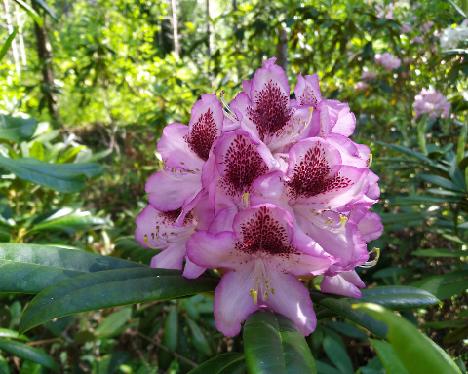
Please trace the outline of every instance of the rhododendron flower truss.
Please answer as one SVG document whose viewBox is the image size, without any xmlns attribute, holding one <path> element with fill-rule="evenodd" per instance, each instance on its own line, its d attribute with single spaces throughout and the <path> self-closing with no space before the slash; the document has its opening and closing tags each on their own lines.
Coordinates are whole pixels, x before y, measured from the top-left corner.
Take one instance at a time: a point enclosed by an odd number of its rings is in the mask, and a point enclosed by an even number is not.
<svg viewBox="0 0 468 374">
<path fill-rule="evenodd" d="M 273 205 L 266 204 L 245 209 L 238 213 L 234 219 L 232 231 L 225 231 L 217 234 L 201 231 L 193 235 L 188 242 L 188 256 L 199 265 L 211 268 L 221 268 L 226 271 L 216 289 L 215 296 L 215 318 L 217 328 L 227 336 L 237 335 L 241 328 L 241 322 L 258 308 L 269 307 L 293 320 L 297 328 L 306 335 L 315 329 L 316 320 L 307 288 L 295 277 L 321 274 L 325 272 L 333 262 L 332 258 L 323 251 L 320 246 L 313 242 L 294 227 L 292 215 L 280 208 Z"/>
<path fill-rule="evenodd" d="M 152 259 L 151 266 L 183 270 L 185 278 L 196 278 L 207 269 L 216 269 L 222 277 L 215 291 L 215 320 L 217 328 L 228 337 L 239 333 L 244 320 L 258 309 L 268 308 L 291 319 L 299 331 L 306 335 L 314 330 L 316 321 L 309 292 L 304 280 L 319 275 L 323 276 L 320 291 L 359 298 L 364 284 L 356 271 L 356 267 L 369 265 L 368 243 L 381 235 L 383 229 L 378 215 L 369 210 L 379 197 L 378 177 L 369 169 L 370 148 L 349 139 L 356 126 L 356 119 L 348 104 L 325 98 L 321 91 L 317 75 L 299 75 L 292 94 L 285 71 L 272 58 L 265 61 L 249 81 L 243 81 L 243 90 L 228 104 L 221 104 L 215 95 L 203 95 L 192 109 L 189 125 L 173 124 L 166 127 L 158 144 L 158 150 L 164 162 L 164 168 L 151 176 L 145 186 L 150 204 L 138 215 L 136 238 L 143 245 L 162 250 Z"/>
</svg>

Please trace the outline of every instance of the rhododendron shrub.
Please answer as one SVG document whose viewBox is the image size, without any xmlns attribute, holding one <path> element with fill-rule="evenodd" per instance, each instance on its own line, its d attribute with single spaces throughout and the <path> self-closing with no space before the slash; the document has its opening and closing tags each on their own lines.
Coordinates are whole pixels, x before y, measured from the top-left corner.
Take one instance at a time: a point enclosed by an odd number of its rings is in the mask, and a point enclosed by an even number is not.
<svg viewBox="0 0 468 374">
<path fill-rule="evenodd" d="M 355 269 L 369 262 L 368 242 L 380 237 L 382 227 L 379 216 L 370 210 L 379 198 L 378 178 L 370 169 L 370 148 L 356 143 L 351 138 L 357 121 L 348 104 L 322 96 L 317 75 L 298 76 L 292 92 L 285 72 L 272 58 L 265 61 L 250 81 L 243 81 L 243 90 L 228 104 L 221 103 L 215 95 L 204 95 L 193 106 L 189 125 L 175 124 L 167 126 L 156 147 L 164 162 L 164 168 L 150 176 L 146 185 L 149 204 L 137 217 L 136 238 L 142 245 L 162 250 L 152 259 L 151 267 L 183 270 L 185 278 L 197 278 L 207 269 L 216 269 L 221 278 L 215 292 L 215 320 L 217 328 L 226 336 L 238 335 L 244 320 L 257 310 L 268 308 L 291 319 L 299 331 L 307 336 L 316 328 L 316 319 L 306 280 L 322 275 L 321 292 L 360 298 L 364 285 Z"/>
<path fill-rule="evenodd" d="M 445 96 L 441 93 L 431 88 L 429 89 L 422 89 L 420 93 L 416 95 L 413 103 L 413 107 L 415 114 L 416 119 L 424 114 L 426 114 L 431 118 L 448 118 L 450 113 L 450 104 Z"/>
</svg>

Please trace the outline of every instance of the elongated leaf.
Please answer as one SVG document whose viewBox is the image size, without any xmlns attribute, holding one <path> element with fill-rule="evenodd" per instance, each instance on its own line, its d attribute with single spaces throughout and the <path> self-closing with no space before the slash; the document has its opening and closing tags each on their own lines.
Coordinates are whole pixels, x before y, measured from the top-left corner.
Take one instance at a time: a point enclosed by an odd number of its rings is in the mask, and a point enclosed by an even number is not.
<svg viewBox="0 0 468 374">
<path fill-rule="evenodd" d="M 106 256 L 97 255 L 89 252 L 39 244 L 0 244 L 0 292 L 27 293 L 38 293 L 43 289 L 55 284 L 59 281 L 86 273 L 113 269 L 142 267 L 141 265 L 128 261 Z"/>
<path fill-rule="evenodd" d="M 391 309 L 399 310 L 424 307 L 430 306 L 438 303 L 439 301 L 436 297 L 426 290 L 408 286 L 381 286 L 363 290 L 363 296 L 360 301 L 375 303 Z"/>
<path fill-rule="evenodd" d="M 67 207 L 63 207 L 51 215 L 33 226 L 30 232 L 47 231 L 63 231 L 71 234 L 72 233 L 78 230 L 84 230 L 94 226 L 106 224 L 104 219 L 94 216 L 88 211 L 77 210 Z"/>
<path fill-rule="evenodd" d="M 6 169 L 21 178 L 40 185 L 49 187 L 61 192 L 77 192 L 83 188 L 86 177 L 92 177 L 101 173 L 101 169 L 99 165 L 90 163 L 84 164 L 51 164 L 34 159 L 29 158 L 17 159 L 12 159 L 0 156 L 0 167 Z"/>
<path fill-rule="evenodd" d="M 54 10 L 50 8 L 44 0 L 33 0 L 33 2 L 37 4 L 37 6 L 41 7 L 42 9 L 54 19 L 57 19 L 57 17 Z"/>
<path fill-rule="evenodd" d="M 391 345 L 394 351 L 409 372 L 413 374 L 441 373 L 448 374 L 455 373 L 459 374 L 461 373 L 454 361 L 438 346 L 435 343 L 422 333 L 406 319 L 402 318 L 378 305 L 367 303 L 355 304 L 353 307 L 370 315 L 374 318 L 385 323 L 388 328 L 386 338 Z"/>
<path fill-rule="evenodd" d="M 133 304 L 157 300 L 164 300 L 187 296 L 201 292 L 212 291 L 217 283 L 214 279 L 203 278 L 195 280 L 185 280 L 178 271 L 140 267 L 139 268 L 119 269 L 102 271 L 78 276 L 58 283 L 40 292 L 30 303 L 24 311 L 21 321 L 21 330 L 25 331 L 51 319 L 88 311 L 116 306 Z"/>
<path fill-rule="evenodd" d="M 208 340 L 202 330 L 195 321 L 187 317 L 186 320 L 192 335 L 192 341 L 194 346 L 199 353 L 209 356 L 213 354 L 212 349 L 210 345 Z"/>
<path fill-rule="evenodd" d="M 0 139 L 3 139 L 11 141 L 16 142 L 29 139 L 34 133 L 36 129 L 37 125 L 37 121 L 32 118 L 14 117 L 15 116 L 4 115 L 0 114 Z M 0 56 L 1 59 L 1 53 Z"/>
<path fill-rule="evenodd" d="M 28 339 L 27 337 L 21 334 L 17 331 L 5 328 L 0 328 L 0 338 L 5 338 L 19 340 L 23 341 L 27 341 Z"/>
<path fill-rule="evenodd" d="M 419 174 L 418 178 L 419 178 L 431 184 L 447 189 L 459 192 L 464 192 L 460 188 L 456 186 L 453 182 L 446 178 L 437 175 L 429 174 Z"/>
<path fill-rule="evenodd" d="M 466 291 L 468 283 L 468 270 L 459 270 L 461 271 L 456 271 L 442 275 L 431 276 L 412 283 L 412 285 L 428 291 L 441 300 L 444 300 L 452 296 L 460 294 Z"/>
<path fill-rule="evenodd" d="M 165 346 L 172 352 L 176 352 L 177 347 L 178 325 L 178 316 L 177 309 L 176 305 L 172 305 L 167 316 L 165 320 L 164 326 L 164 330 L 163 341 Z"/>
<path fill-rule="evenodd" d="M 376 352 L 385 369 L 387 374 L 409 374 L 405 367 L 401 361 L 395 353 L 391 345 L 385 341 L 379 340 L 371 339 L 371 345 Z"/>
<path fill-rule="evenodd" d="M 420 257 L 444 257 L 463 258 L 468 256 L 468 251 L 460 250 L 456 250 L 445 248 L 432 248 L 428 249 L 418 249 L 411 252 L 412 255 Z"/>
<path fill-rule="evenodd" d="M 403 146 L 395 144 L 390 144 L 382 142 L 376 142 L 379 144 L 411 157 L 423 162 L 424 163 L 429 166 L 436 167 L 436 166 L 435 162 L 423 154 L 419 152 L 415 151 Z"/>
<path fill-rule="evenodd" d="M 118 239 L 115 243 L 115 248 L 113 254 L 121 258 L 124 258 L 136 262 L 144 264 L 149 264 L 153 256 L 157 255 L 160 251 L 150 248 L 145 248 L 138 244 L 133 237 L 124 237 Z"/>
<path fill-rule="evenodd" d="M 11 45 L 19 30 L 19 28 L 17 27 L 15 27 L 11 34 L 8 37 L 4 43 L 0 50 L 0 61 L 1 61 L 8 51 L 11 46 Z"/>
<path fill-rule="evenodd" d="M 131 307 L 127 307 L 111 314 L 101 321 L 96 331 L 96 336 L 103 338 L 109 338 L 118 335 L 130 319 L 132 316 L 132 311 Z"/>
<path fill-rule="evenodd" d="M 20 0 L 14 0 L 20 7 L 26 11 L 31 18 L 33 18 L 36 23 L 40 26 L 42 26 L 43 22 L 42 18 L 39 15 L 26 1 Z"/>
<path fill-rule="evenodd" d="M 292 322 L 284 317 L 267 312 L 257 312 L 249 318 L 245 324 L 243 333 L 246 361 L 249 373 L 257 374 L 312 373 L 316 373 L 315 361 L 304 338 L 295 328 Z"/>
<path fill-rule="evenodd" d="M 196 368 L 190 371 L 188 374 L 236 374 L 236 373 L 240 374 L 244 372 L 245 365 L 244 356 L 243 354 L 231 352 L 218 355 L 206 361 L 201 364 Z"/>
<path fill-rule="evenodd" d="M 46 354 L 46 353 L 39 349 L 31 347 L 19 342 L 2 339 L 0 339 L 0 350 L 7 352 L 15 356 L 19 357 L 23 359 L 32 361 L 42 365 L 56 372 L 58 372 L 59 367 L 52 357 Z"/>
<path fill-rule="evenodd" d="M 387 330 L 385 324 L 381 323 L 365 313 L 353 309 L 352 305 L 350 300 L 341 298 L 340 299 L 328 297 L 319 299 L 320 298 L 312 298 L 320 304 L 333 312 L 340 317 L 345 318 L 364 327 L 375 335 L 382 338 L 386 335 Z"/>
<path fill-rule="evenodd" d="M 328 357 L 334 365 L 342 373 L 347 374 L 351 374 L 354 372 L 351 360 L 345 349 L 340 341 L 334 339 L 330 336 L 326 336 L 323 342 L 323 346 L 324 350 Z"/>
</svg>

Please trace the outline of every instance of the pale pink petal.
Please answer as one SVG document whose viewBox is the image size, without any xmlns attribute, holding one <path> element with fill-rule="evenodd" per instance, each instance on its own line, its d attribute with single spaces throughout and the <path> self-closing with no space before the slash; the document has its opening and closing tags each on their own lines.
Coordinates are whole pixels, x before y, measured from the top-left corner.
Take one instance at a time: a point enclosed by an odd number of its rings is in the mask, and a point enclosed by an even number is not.
<svg viewBox="0 0 468 374">
<path fill-rule="evenodd" d="M 300 73 L 297 78 L 297 82 L 294 91 L 296 99 L 299 105 L 304 106 L 311 106 L 316 108 L 322 99 L 319 84 L 319 80 L 317 74 L 311 75 L 306 75 L 304 78 Z"/>
<path fill-rule="evenodd" d="M 186 137 L 188 133 L 188 128 L 187 126 L 175 123 L 164 128 L 163 133 L 158 143 L 157 148 L 162 157 L 166 168 L 180 168 L 194 171 L 202 169 L 203 161 L 194 154 L 186 141 Z"/>
<path fill-rule="evenodd" d="M 359 287 L 364 287 L 365 285 L 359 278 L 353 270 L 349 272 L 343 273 L 333 276 L 325 276 L 322 282 L 320 287 L 322 292 L 340 295 L 355 298 L 360 298 L 362 295 Z M 354 273 L 355 275 L 348 274 L 346 273 Z M 354 278 L 357 277 L 358 279 Z"/>
<path fill-rule="evenodd" d="M 216 217 L 212 222 L 210 226 L 208 231 L 211 233 L 217 233 L 225 231 L 233 231 L 233 223 L 235 215 L 238 213 L 238 208 L 233 205 L 222 209 L 217 212 Z"/>
<path fill-rule="evenodd" d="M 160 210 L 167 211 L 178 209 L 184 205 L 190 203 L 197 195 L 201 189 L 201 173 L 193 173 L 180 170 L 162 170 L 151 175 L 148 179 L 145 186 L 145 190 L 148 194 L 150 204 Z"/>
<path fill-rule="evenodd" d="M 150 266 L 154 268 L 174 269 L 181 270 L 182 268 L 182 263 L 185 256 L 186 249 L 185 248 L 185 242 L 178 242 L 170 245 L 164 250 L 152 258 Z"/>
<path fill-rule="evenodd" d="M 195 279 L 202 275 L 205 272 L 206 268 L 202 267 L 199 266 L 194 263 L 186 256 L 185 257 L 185 264 L 183 272 L 183 276 L 188 279 Z"/>
<path fill-rule="evenodd" d="M 216 287 L 214 305 L 215 324 L 218 330 L 222 332 L 224 335 L 229 337 L 237 335 L 241 330 L 242 322 L 246 320 L 248 316 L 255 312 L 258 308 L 251 295 L 251 290 L 255 289 L 255 282 L 252 269 L 252 266 L 245 266 L 237 270 L 226 273 Z"/>
<path fill-rule="evenodd" d="M 268 306 L 278 313 L 290 319 L 301 333 L 306 336 L 313 332 L 315 329 L 317 321 L 308 289 L 292 275 L 286 274 L 279 272 L 271 272 L 270 277 L 272 291 L 264 302 Z"/>
<path fill-rule="evenodd" d="M 367 242 L 378 239 L 381 235 L 383 231 L 383 226 L 379 215 L 373 212 L 368 211 L 368 209 L 364 207 L 359 207 L 352 210 L 350 215 L 350 219 L 357 223 L 359 232 L 360 232 L 364 240 Z"/>
<path fill-rule="evenodd" d="M 334 257 L 336 261 L 331 268 L 341 270 L 346 270 L 354 267 L 367 261 L 369 256 L 366 245 L 356 225 L 350 221 L 344 222 L 340 219 L 339 215 L 333 212 L 325 212 L 321 214 L 315 214 L 304 207 L 296 206 L 295 209 L 297 219 L 301 229 L 314 241 L 318 243 L 328 253 Z"/>
<path fill-rule="evenodd" d="M 257 178 L 254 183 L 252 188 L 252 192 L 250 196 L 250 203 L 253 205 L 258 205 L 268 203 L 273 204 L 287 210 L 290 208 L 285 190 L 284 174 L 282 171 L 276 170 Z"/>
<path fill-rule="evenodd" d="M 148 204 L 138 215 L 136 221 L 137 229 L 136 227 L 135 238 L 140 244 L 146 247 L 156 248 L 161 249 L 166 248 L 169 244 L 183 240 L 189 235 L 192 229 L 192 223 L 188 223 L 183 227 L 175 227 L 174 225 L 179 212 L 177 211 L 165 212 L 159 211 Z"/>
<path fill-rule="evenodd" d="M 215 234 L 209 233 L 205 231 L 199 231 L 191 236 L 187 243 L 187 255 L 191 261 L 199 266 L 207 268 L 223 268 L 232 269 L 236 268 L 243 259 L 243 256 L 235 251 L 235 239 L 232 232 L 223 232 Z"/>
</svg>

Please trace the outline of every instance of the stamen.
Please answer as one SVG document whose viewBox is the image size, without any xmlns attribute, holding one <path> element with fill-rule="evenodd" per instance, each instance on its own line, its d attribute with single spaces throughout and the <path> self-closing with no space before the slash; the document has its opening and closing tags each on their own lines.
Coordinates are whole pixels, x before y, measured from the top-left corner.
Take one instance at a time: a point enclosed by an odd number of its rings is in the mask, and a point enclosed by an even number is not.
<svg viewBox="0 0 468 374">
<path fill-rule="evenodd" d="M 250 289 L 249 293 L 253 300 L 254 304 L 257 304 L 258 302 L 258 294 L 257 290 L 254 289 Z"/>
<path fill-rule="evenodd" d="M 248 192 L 244 192 L 242 195 L 242 202 L 244 207 L 249 207 L 250 203 L 250 193 Z"/>
<path fill-rule="evenodd" d="M 225 91 L 223 90 L 221 90 L 219 94 L 219 98 L 223 106 L 223 112 L 226 117 L 232 121 L 235 122 L 239 121 L 236 115 L 231 109 L 228 104 L 225 100 L 224 97 Z"/>
</svg>

